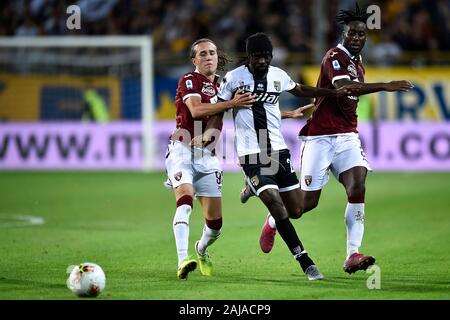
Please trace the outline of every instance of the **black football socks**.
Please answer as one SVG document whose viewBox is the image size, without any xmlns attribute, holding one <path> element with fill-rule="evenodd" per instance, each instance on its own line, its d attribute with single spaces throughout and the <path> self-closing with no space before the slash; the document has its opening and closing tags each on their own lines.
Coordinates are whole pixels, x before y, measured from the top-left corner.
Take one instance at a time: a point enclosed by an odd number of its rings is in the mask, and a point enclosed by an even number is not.
<svg viewBox="0 0 450 320">
<path fill-rule="evenodd" d="M 281 236 L 296 260 L 299 262 L 301 267 L 304 272 L 309 266 L 314 265 L 314 263 L 305 250 L 297 234 L 295 229 L 289 219 L 290 218 L 285 219 L 276 221 L 276 226 L 278 231 Z"/>
</svg>

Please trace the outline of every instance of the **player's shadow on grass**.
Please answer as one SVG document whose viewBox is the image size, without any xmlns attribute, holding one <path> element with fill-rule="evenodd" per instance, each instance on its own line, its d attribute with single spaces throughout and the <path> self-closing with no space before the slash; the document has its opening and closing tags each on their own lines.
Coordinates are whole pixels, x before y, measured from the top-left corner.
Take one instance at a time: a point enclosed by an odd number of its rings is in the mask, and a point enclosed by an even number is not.
<svg viewBox="0 0 450 320">
<path fill-rule="evenodd" d="M 445 281 L 428 280 L 406 279 L 394 279 L 390 278 L 388 279 L 381 277 L 381 288 L 383 291 L 402 292 L 450 292 L 450 284 Z M 360 274 L 359 275 L 339 276 L 337 277 L 325 278 L 329 283 L 333 283 L 334 286 L 347 287 L 352 286 L 356 283 L 366 282 L 370 275 Z"/>
<path fill-rule="evenodd" d="M 293 281 L 291 276 L 287 275 L 284 279 L 276 279 L 270 278 L 266 276 L 257 277 L 247 276 L 232 276 L 228 275 L 227 277 L 216 281 L 226 284 L 234 283 L 235 284 L 240 284 L 245 283 L 251 281 L 255 283 L 258 283 L 262 285 L 273 285 L 290 286 L 294 287 L 298 285 L 297 279 Z M 298 280 L 300 281 L 309 282 L 304 275 L 300 275 L 306 278 Z"/>
<path fill-rule="evenodd" d="M 418 280 L 394 279 L 382 280 L 381 281 L 382 288 L 384 284 L 385 291 L 422 292 L 450 292 L 450 285 L 448 282 L 440 281 L 431 281 L 427 280 L 419 281 Z"/>
</svg>

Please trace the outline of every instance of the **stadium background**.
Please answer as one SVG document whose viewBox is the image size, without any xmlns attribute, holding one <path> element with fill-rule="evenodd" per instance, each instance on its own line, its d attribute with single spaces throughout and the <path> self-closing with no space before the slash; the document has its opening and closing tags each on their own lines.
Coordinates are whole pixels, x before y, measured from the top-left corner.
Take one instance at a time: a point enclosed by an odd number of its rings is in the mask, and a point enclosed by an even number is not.
<svg viewBox="0 0 450 320">
<path fill-rule="evenodd" d="M 253 32 L 266 31 L 275 45 L 273 64 L 286 69 L 295 80 L 315 86 L 321 59 L 325 51 L 339 42 L 341 29 L 333 20 L 338 10 L 352 8 L 355 1 L 250 0 L 241 2 L 206 0 L 187 1 L 99 0 L 62 1 L 22 0 L 1 2 L 0 6 L 0 201 L 1 255 L 0 269 L 5 270 L 8 263 L 16 266 L 12 274 L 0 276 L 0 299 L 67 299 L 71 297 L 64 287 L 64 274 L 55 279 L 38 272 L 44 264 L 58 274 L 67 265 L 91 259 L 106 267 L 110 287 L 106 299 L 180 299 L 188 289 L 174 282 L 175 250 L 170 227 L 174 205 L 172 197 L 161 185 L 164 178 L 164 154 L 168 136 L 173 128 L 174 98 L 178 77 L 193 68 L 188 59 L 189 46 L 197 38 L 210 37 L 236 62 L 244 55 L 244 39 Z M 378 5 L 381 10 L 381 30 L 371 30 L 363 54 L 367 82 L 407 79 L 413 82 L 415 88 L 407 93 L 377 93 L 362 98 L 358 109 L 361 133 L 368 157 L 375 171 L 368 179 L 368 220 L 365 244 L 384 258 L 385 292 L 374 293 L 365 288 L 366 274 L 347 279 L 339 268 L 345 238 L 342 217 L 345 200 L 342 188 L 334 181 L 327 186 L 316 214 L 296 222 L 313 249 L 320 252 L 326 273 L 333 280 L 314 288 L 301 283 L 299 292 L 285 281 L 295 272 L 281 243 L 270 258 L 260 256 L 256 244 L 265 209 L 255 200 L 244 206 L 236 200 L 242 180 L 232 149 L 232 127 L 228 114 L 223 150 L 226 173 L 224 191 L 225 223 L 229 223 L 229 235 L 216 244 L 219 268 L 225 276 L 216 278 L 217 292 L 208 287 L 208 282 L 193 275 L 195 292 L 188 299 L 418 299 L 449 298 L 450 264 L 448 254 L 450 222 L 448 193 L 450 189 L 450 2 L 446 0 L 404 0 L 400 1 L 359 1 L 360 5 Z M 99 45 L 111 36 L 127 40 L 137 36 L 151 40 L 151 69 L 143 70 L 152 77 L 151 87 L 144 87 L 139 66 L 143 59 L 135 49 Z M 46 39 L 53 37 L 89 37 L 100 42 L 98 47 L 45 47 Z M 303 120 L 285 121 L 283 129 L 297 168 L 299 147 L 296 134 Z M 81 29 L 68 30 L 66 23 L 69 15 L 65 10 L 75 3 L 81 10 Z M 391 269 L 400 249 L 395 240 L 410 254 L 421 252 L 417 259 L 401 258 L 404 275 Z M 281 108 L 287 110 L 310 101 L 285 95 L 280 102 Z M 196 236 L 201 226 L 201 214 L 197 204 L 192 220 L 192 237 Z M 145 130 L 149 130 L 150 154 L 150 164 L 145 161 Z M 121 281 L 117 272 L 130 272 L 131 284 Z M 233 250 L 241 242 L 249 243 L 251 252 Z M 27 36 L 41 41 L 40 47 L 27 46 Z M 1 44 L 18 39 L 22 44 L 16 47 Z M 251 267 L 252 263 L 260 263 L 255 276 Z M 44 224 L 38 225 L 35 215 L 44 219 Z M 100 246 L 90 244 L 85 238 L 94 239 Z M 329 245 L 337 237 L 341 246 Z M 117 261 L 125 257 L 130 261 L 122 265 Z M 150 280 L 147 284 L 139 284 L 142 277 Z M 150 96 L 149 108 L 142 102 Z M 220 264 L 233 255 L 228 265 Z M 119 237 L 128 245 L 116 243 Z M 244 256 L 253 262 L 241 262 Z M 211 297 L 198 292 L 207 290 Z M 234 263 L 240 267 L 226 269 Z M 271 292 L 274 284 L 279 293 Z"/>
</svg>

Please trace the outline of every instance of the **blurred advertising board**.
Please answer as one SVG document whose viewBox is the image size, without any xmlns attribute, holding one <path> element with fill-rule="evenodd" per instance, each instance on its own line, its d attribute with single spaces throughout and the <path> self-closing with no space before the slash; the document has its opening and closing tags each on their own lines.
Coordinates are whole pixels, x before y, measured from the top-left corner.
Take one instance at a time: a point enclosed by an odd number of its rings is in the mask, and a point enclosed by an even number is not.
<svg viewBox="0 0 450 320">
<path fill-rule="evenodd" d="M 9 121 L 70 120 L 74 121 L 81 120 L 86 101 L 85 92 L 90 89 L 96 90 L 102 97 L 108 107 L 108 111 L 111 119 L 119 119 L 121 110 L 121 83 L 116 77 L 110 76 L 98 76 L 92 77 L 68 75 L 34 75 L 30 74 L 24 75 L 0 74 L 0 120 Z"/>
<path fill-rule="evenodd" d="M 108 124 L 72 122 L 49 122 L 47 123 L 4 123 L 0 125 L 0 170 L 143 170 L 143 139 L 141 122 L 112 122 Z M 368 160 L 375 171 L 450 171 L 450 122 L 376 122 L 360 123 L 359 130 Z M 239 170 L 234 149 L 234 132 L 233 123 L 227 119 L 224 124 L 224 129 L 216 147 L 217 155 L 222 161 L 224 170 Z M 152 132 L 155 143 L 153 170 L 164 170 L 164 162 L 168 139 L 175 126 L 172 121 L 155 122 Z M 299 163 L 300 143 L 296 135 L 304 122 L 293 120 L 284 120 L 282 129 L 287 144 L 291 151 L 294 167 L 298 170 Z"/>
<path fill-rule="evenodd" d="M 80 120 L 86 99 L 84 94 L 86 90 L 94 88 L 103 98 L 108 107 L 110 119 L 115 120 L 139 120 L 141 116 L 141 94 L 139 79 L 126 78 L 122 79 L 112 76 L 40 75 L 24 75 L 0 74 L 0 120 L 11 121 L 66 120 Z M 384 82 L 403 79 L 410 80 L 416 86 L 408 92 L 381 92 L 364 96 L 364 102 L 360 102 L 359 111 L 365 108 L 371 109 L 363 111 L 368 117 L 360 117 L 360 120 L 374 119 L 395 121 L 400 120 L 450 121 L 450 67 L 405 68 L 400 67 L 382 68 L 367 67 L 366 72 L 366 82 Z M 155 118 L 160 119 L 172 119 L 175 112 L 174 99 L 178 79 L 165 77 L 155 76 Z M 305 84 L 315 85 L 319 74 L 319 68 L 315 66 L 302 68 Z M 290 109 L 300 103 L 298 98 L 287 94 L 282 96 L 281 106 Z"/>
</svg>

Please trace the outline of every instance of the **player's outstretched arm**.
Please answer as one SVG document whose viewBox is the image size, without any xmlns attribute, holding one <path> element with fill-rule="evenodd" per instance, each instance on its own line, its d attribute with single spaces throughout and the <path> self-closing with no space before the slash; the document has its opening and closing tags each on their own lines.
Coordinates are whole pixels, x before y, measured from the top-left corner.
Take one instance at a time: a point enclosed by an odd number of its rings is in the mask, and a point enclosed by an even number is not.
<svg viewBox="0 0 450 320">
<path fill-rule="evenodd" d="M 318 88 L 305 85 L 297 83 L 295 87 L 291 90 L 289 92 L 294 95 L 298 97 L 318 97 L 335 95 L 337 90 L 325 88 Z"/>
<path fill-rule="evenodd" d="M 301 84 L 297 84 L 295 88 L 289 91 L 291 93 L 296 96 L 301 97 L 319 97 L 338 96 L 353 95 L 353 92 L 361 87 L 359 83 L 355 82 L 335 89 L 321 88 L 313 87 Z"/>
<path fill-rule="evenodd" d="M 341 79 L 334 82 L 335 87 L 339 89 L 345 86 L 347 87 L 353 84 L 358 84 L 361 86 L 358 88 L 354 88 L 352 91 L 352 95 L 358 96 L 372 93 L 382 91 L 387 91 L 391 92 L 396 91 L 407 91 L 414 87 L 410 82 L 405 80 L 397 81 L 393 81 L 386 83 L 382 82 L 378 83 L 361 83 L 349 80 L 350 79 Z"/>
<path fill-rule="evenodd" d="M 191 113 L 193 118 L 200 118 L 206 116 L 210 116 L 215 114 L 220 113 L 230 108 L 241 107 L 250 107 L 254 100 L 254 96 L 250 93 L 243 93 L 237 92 L 235 96 L 231 100 L 218 102 L 214 104 L 208 103 L 202 103 L 200 96 L 191 96 L 186 99 L 185 103 L 189 109 Z"/>
<path fill-rule="evenodd" d="M 304 115 L 303 113 L 305 110 L 315 106 L 314 103 L 312 103 L 300 107 L 294 110 L 290 111 L 281 111 L 281 117 L 282 119 L 293 118 L 299 118 L 303 116 Z"/>
</svg>

